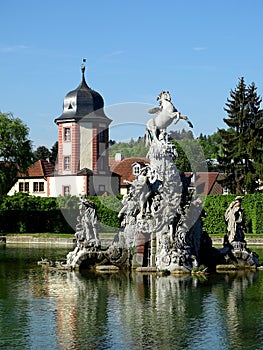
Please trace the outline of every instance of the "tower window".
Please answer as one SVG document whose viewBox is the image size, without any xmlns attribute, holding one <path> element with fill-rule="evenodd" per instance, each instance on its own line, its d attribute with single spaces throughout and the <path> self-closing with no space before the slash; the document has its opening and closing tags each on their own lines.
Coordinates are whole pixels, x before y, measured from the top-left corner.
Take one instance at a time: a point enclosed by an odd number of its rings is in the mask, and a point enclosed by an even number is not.
<svg viewBox="0 0 263 350">
<path fill-rule="evenodd" d="M 66 127 L 65 129 L 64 127 L 64 141 L 71 141 L 71 129 Z"/>
<path fill-rule="evenodd" d="M 64 159 L 64 170 L 70 170 L 70 156 L 65 156 Z"/>
<path fill-rule="evenodd" d="M 105 130 L 103 130 L 99 132 L 98 139 L 99 137 L 99 142 L 106 142 Z"/>
<path fill-rule="evenodd" d="M 105 170 L 105 157 L 103 156 L 101 156 L 98 161 L 98 166 L 99 170 Z"/>
</svg>

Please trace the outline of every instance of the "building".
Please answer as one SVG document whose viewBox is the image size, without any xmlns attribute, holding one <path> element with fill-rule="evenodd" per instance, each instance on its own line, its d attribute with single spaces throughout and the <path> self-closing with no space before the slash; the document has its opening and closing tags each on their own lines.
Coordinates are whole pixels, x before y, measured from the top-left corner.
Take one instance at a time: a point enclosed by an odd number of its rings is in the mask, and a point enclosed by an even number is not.
<svg viewBox="0 0 263 350">
<path fill-rule="evenodd" d="M 108 160 L 109 127 L 111 120 L 104 114 L 104 101 L 102 97 L 99 93 L 88 86 L 85 79 L 85 66 L 81 66 L 82 74 L 81 84 L 74 90 L 69 92 L 64 98 L 63 111 L 61 115 L 54 120 L 58 128 L 58 159 L 56 169 L 56 173 L 52 176 L 48 177 L 48 196 L 69 195 L 77 195 L 81 193 L 88 195 L 115 194 L 119 193 L 119 177 L 110 171 Z"/>
<path fill-rule="evenodd" d="M 13 195 L 17 192 L 26 192 L 32 195 L 44 197 L 48 197 L 48 185 L 47 178 L 54 173 L 55 168 L 53 163 L 48 160 L 38 160 L 30 166 L 25 174 L 19 175 L 15 184 L 8 193 L 8 195 Z"/>
<path fill-rule="evenodd" d="M 222 194 L 228 194 L 228 191 L 217 181 L 220 180 L 224 177 L 224 173 L 214 172 L 201 172 L 191 173 L 187 172 L 185 173 L 186 177 L 191 177 L 190 188 L 194 190 L 197 194 L 209 195 Z"/>
<path fill-rule="evenodd" d="M 46 174 L 44 161 L 39 161 L 33 164 L 28 170 L 27 175 L 21 177 L 9 193 L 10 194 L 21 191 L 29 192 L 30 194 L 54 197 L 68 195 L 75 195 L 84 194 L 92 196 L 95 195 L 110 194 L 115 195 L 119 193 L 119 175 L 110 171 L 108 153 L 109 127 L 111 120 L 105 115 L 104 108 L 104 101 L 102 97 L 99 93 L 88 86 L 85 79 L 85 67 L 83 64 L 81 68 L 82 74 L 81 82 L 78 87 L 67 94 L 64 99 L 62 114 L 54 120 L 58 128 L 58 154 L 56 168 Z M 39 185 L 37 190 L 37 178 Z"/>
<path fill-rule="evenodd" d="M 120 193 L 124 195 L 128 193 L 130 184 L 139 174 L 142 168 L 143 168 L 149 164 L 149 159 L 139 157 L 123 158 L 118 152 L 114 158 L 110 158 L 110 164 L 111 170 L 118 174 L 120 177 Z M 189 181 L 189 189 L 193 190 L 197 194 L 209 195 L 213 194 L 228 194 L 228 190 L 222 187 L 218 180 L 222 179 L 224 175 L 218 172 L 198 172 L 194 173 L 186 172 L 185 174 L 186 178 L 190 178 Z"/>
<path fill-rule="evenodd" d="M 140 157 L 122 158 L 121 154 L 117 153 L 115 157 L 116 158 L 110 158 L 110 165 L 111 171 L 119 175 L 120 177 L 120 194 L 124 194 L 123 195 L 127 194 L 130 186 L 130 182 L 134 181 L 136 177 L 140 174 L 141 169 L 145 167 L 149 163 L 149 159 Z"/>
</svg>

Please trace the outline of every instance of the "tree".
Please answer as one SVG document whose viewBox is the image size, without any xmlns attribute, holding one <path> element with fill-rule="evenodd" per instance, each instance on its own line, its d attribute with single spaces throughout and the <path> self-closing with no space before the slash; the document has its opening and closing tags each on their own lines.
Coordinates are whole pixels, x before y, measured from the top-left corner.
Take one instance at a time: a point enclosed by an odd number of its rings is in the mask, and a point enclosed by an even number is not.
<svg viewBox="0 0 263 350">
<path fill-rule="evenodd" d="M 31 142 L 28 138 L 29 130 L 27 126 L 18 118 L 14 118 L 11 113 L 0 113 L 0 194 L 6 194 L 15 182 L 17 177 L 18 173 L 24 173 L 33 160 L 32 146 Z"/>
<path fill-rule="evenodd" d="M 215 161 L 218 157 L 220 154 L 222 139 L 221 134 L 220 136 L 219 132 L 216 132 L 211 135 L 206 136 L 201 133 L 199 137 L 198 136 L 198 141 L 201 146 L 202 147 L 209 171 L 218 171 L 217 161 L 215 164 Z"/>
<path fill-rule="evenodd" d="M 51 154 L 51 153 L 48 148 L 47 148 L 44 146 L 39 146 L 34 153 L 34 158 L 37 160 L 45 160 L 49 158 L 50 158 Z"/>
<path fill-rule="evenodd" d="M 197 139 L 187 138 L 183 138 L 185 139 L 173 140 L 174 145 L 176 146 L 176 150 L 178 155 L 175 162 L 179 171 L 190 171 L 194 172 L 201 171 L 207 171 L 207 166 L 205 157 L 202 148 L 199 143 Z"/>
<path fill-rule="evenodd" d="M 226 174 L 225 179 L 221 181 L 222 185 L 227 187 L 231 193 L 252 193 L 258 188 L 257 181 L 262 178 L 263 144 L 263 110 L 259 108 L 262 100 L 257 94 L 257 89 L 254 83 L 248 86 L 246 86 L 243 76 L 239 81 L 235 90 L 230 90 L 230 98 L 228 98 L 224 109 L 227 113 L 228 117 L 223 119 L 229 128 L 226 130 L 221 128 L 219 132 L 222 138 L 222 154 L 218 156 L 218 160 L 220 167 Z"/>
<path fill-rule="evenodd" d="M 50 157 L 50 161 L 55 164 L 57 159 L 58 151 L 58 141 L 56 141 L 53 145 L 50 150 L 51 153 Z"/>
<path fill-rule="evenodd" d="M 191 130 L 187 131 L 183 129 L 179 131 L 173 131 L 169 134 L 173 140 L 178 155 L 175 162 L 179 171 L 189 172 L 190 171 L 196 172 L 197 171 L 207 171 L 206 163 L 203 151 L 197 139 L 195 139 L 193 134 Z"/>
<path fill-rule="evenodd" d="M 129 142 L 120 142 L 116 143 L 115 141 L 111 141 L 111 145 L 109 149 L 109 155 L 110 157 L 114 157 L 116 153 L 120 152 L 125 158 L 132 157 L 145 157 L 148 151 L 148 149 L 145 145 L 144 137 L 137 137 L 139 138 L 135 141 L 132 137 Z"/>
</svg>

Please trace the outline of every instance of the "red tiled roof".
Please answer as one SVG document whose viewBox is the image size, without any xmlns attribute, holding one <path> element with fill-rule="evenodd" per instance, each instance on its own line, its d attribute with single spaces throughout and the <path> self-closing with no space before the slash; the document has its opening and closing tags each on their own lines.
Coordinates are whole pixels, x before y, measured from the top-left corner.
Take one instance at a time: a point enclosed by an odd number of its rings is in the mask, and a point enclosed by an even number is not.
<svg viewBox="0 0 263 350">
<path fill-rule="evenodd" d="M 216 181 L 222 177 L 220 173 L 216 172 L 196 172 L 195 175 L 195 181 L 191 182 L 191 186 L 197 187 L 196 188 L 196 192 L 200 194 L 206 194 L 204 195 L 213 194 L 222 194 L 222 186 Z M 188 177 L 192 174 L 188 172 L 184 174 Z"/>
<path fill-rule="evenodd" d="M 121 162 L 120 160 L 116 160 L 115 157 L 110 157 L 109 160 L 109 164 L 111 172 L 113 168 L 114 169 L 118 163 L 119 164 Z"/>
<path fill-rule="evenodd" d="M 121 176 L 120 183 L 121 186 L 127 185 L 123 182 L 125 180 L 132 181 L 136 178 L 135 177 L 132 173 L 132 164 L 138 162 L 138 163 L 143 162 L 141 163 L 149 164 L 149 159 L 140 157 L 132 157 L 130 158 L 124 158 L 124 159 L 120 161 L 116 161 L 115 159 L 109 162 L 111 171 Z"/>
<path fill-rule="evenodd" d="M 44 160 L 39 160 L 34 163 L 28 168 L 26 173 L 21 175 L 21 177 L 45 177 L 48 175 L 53 173 L 55 168 L 54 164 L 48 161 Z"/>
</svg>

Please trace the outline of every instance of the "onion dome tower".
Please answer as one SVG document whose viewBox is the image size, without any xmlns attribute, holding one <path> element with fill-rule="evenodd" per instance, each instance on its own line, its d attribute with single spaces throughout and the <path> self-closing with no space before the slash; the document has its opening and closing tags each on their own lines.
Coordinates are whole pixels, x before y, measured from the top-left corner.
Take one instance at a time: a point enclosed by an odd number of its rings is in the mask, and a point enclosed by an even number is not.
<svg viewBox="0 0 263 350">
<path fill-rule="evenodd" d="M 82 75 L 81 83 L 75 90 L 71 91 L 65 96 L 63 106 L 63 113 L 54 121 L 58 126 L 58 175 L 71 175 L 87 171 L 96 174 L 105 174 L 109 171 L 108 158 L 108 143 L 109 133 L 108 129 L 111 121 L 104 113 L 104 101 L 102 97 L 99 93 L 88 86 L 85 79 L 85 66 L 83 63 L 81 67 Z"/>
</svg>

